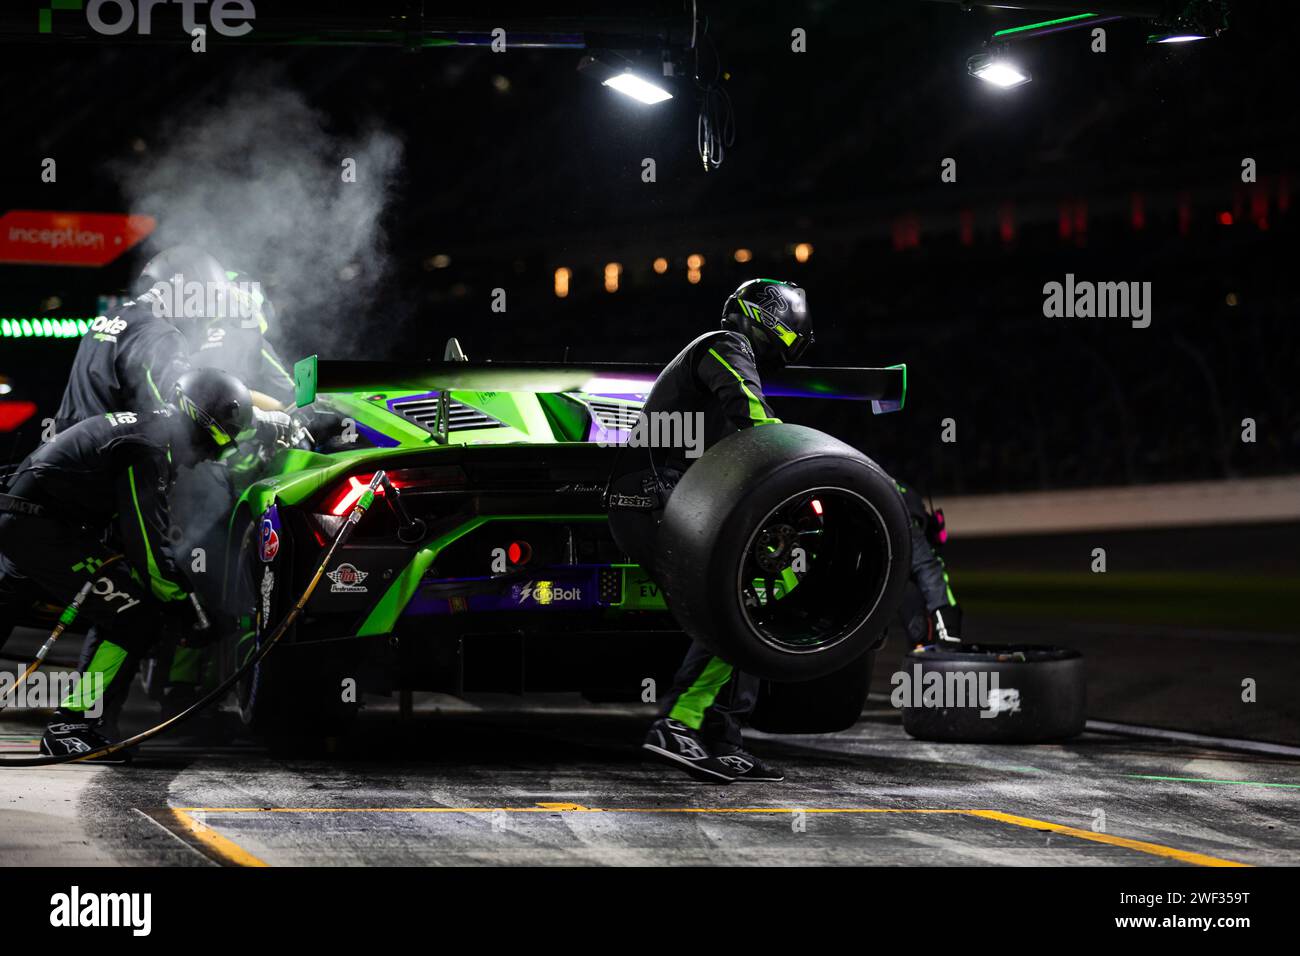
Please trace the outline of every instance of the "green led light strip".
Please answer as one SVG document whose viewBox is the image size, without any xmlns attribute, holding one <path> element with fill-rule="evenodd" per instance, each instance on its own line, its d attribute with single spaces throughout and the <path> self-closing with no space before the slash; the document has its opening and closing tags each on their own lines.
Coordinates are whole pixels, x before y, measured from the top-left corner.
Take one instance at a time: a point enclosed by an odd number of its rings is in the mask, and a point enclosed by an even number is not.
<svg viewBox="0 0 1300 956">
<path fill-rule="evenodd" d="M 0 318 L 0 338 L 38 338 L 71 339 L 80 338 L 88 331 L 93 318 L 78 318 L 16 317 L 14 318 Z"/>
<path fill-rule="evenodd" d="M 1082 13 L 1069 16 L 1025 25 L 998 31 L 993 34 L 994 38 L 1045 27 L 1073 22 L 1098 16 L 1098 13 Z"/>
</svg>

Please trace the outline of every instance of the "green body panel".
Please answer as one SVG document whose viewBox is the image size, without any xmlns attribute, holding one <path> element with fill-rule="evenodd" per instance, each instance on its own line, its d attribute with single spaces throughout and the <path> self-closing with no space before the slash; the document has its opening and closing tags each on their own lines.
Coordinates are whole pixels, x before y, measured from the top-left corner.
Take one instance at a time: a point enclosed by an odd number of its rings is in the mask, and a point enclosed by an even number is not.
<svg viewBox="0 0 1300 956">
<path fill-rule="evenodd" d="M 496 521 L 605 521 L 607 516 L 602 515 L 504 515 L 476 516 L 420 548 L 406 567 L 394 580 L 358 630 L 358 636 L 372 636 L 390 633 L 431 564 L 446 547 L 485 524 Z"/>
</svg>

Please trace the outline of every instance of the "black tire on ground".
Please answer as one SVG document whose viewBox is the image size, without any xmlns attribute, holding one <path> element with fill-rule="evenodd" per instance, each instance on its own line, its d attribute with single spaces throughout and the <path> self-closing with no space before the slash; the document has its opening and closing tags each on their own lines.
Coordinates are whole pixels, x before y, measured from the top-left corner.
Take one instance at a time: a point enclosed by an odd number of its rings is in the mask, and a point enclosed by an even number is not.
<svg viewBox="0 0 1300 956">
<path fill-rule="evenodd" d="M 847 730 L 859 721 L 866 703 L 876 651 L 870 651 L 841 670 L 817 679 L 800 682 L 762 681 L 757 704 L 749 722 L 754 729 L 773 734 L 831 733 Z"/>
<path fill-rule="evenodd" d="M 947 697 L 943 703 L 955 704 L 959 681 L 969 706 L 911 706 L 903 698 L 902 721 L 905 732 L 918 739 L 951 742 L 1034 743 L 1063 740 L 1084 732 L 1086 700 L 1085 661 L 1078 651 L 1058 647 L 1023 645 L 967 645 L 955 650 L 923 648 L 904 655 L 902 672 L 908 679 L 906 683 L 895 682 L 894 694 L 901 699 L 903 688 L 924 687 L 927 673 L 941 675 Z M 981 674 L 997 675 L 997 693 L 984 701 L 991 716 L 984 717 L 979 703 L 970 707 L 971 674 L 976 688 L 981 680 L 991 692 L 993 677 Z"/>
<path fill-rule="evenodd" d="M 656 541 L 658 573 L 668 604 L 685 632 L 740 669 L 766 679 L 793 681 L 814 679 L 841 670 L 868 649 L 896 611 L 910 569 L 909 519 L 895 484 L 871 459 L 836 439 L 804 426 L 777 424 L 743 430 L 720 441 L 689 468 L 669 499 Z M 784 571 L 794 567 L 797 555 L 805 568 L 791 579 Z"/>
<path fill-rule="evenodd" d="M 279 742 L 344 735 L 352 728 L 359 711 L 360 688 L 345 696 L 343 681 L 356 672 L 346 655 L 346 649 L 325 644 L 299 646 L 294 643 L 296 624 L 280 639 L 270 653 L 236 684 L 236 701 L 242 725 L 250 731 Z M 252 577 L 251 593 L 256 596 L 255 629 L 259 635 L 269 633 L 280 621 L 298 595 L 290 593 L 292 583 L 286 571 L 292 560 L 287 538 L 274 562 L 266 565 L 256 555 L 254 534 L 245 536 L 240 565 Z M 229 657 L 234 667 L 240 666 L 256 646 L 255 638 L 241 639 Z"/>
</svg>

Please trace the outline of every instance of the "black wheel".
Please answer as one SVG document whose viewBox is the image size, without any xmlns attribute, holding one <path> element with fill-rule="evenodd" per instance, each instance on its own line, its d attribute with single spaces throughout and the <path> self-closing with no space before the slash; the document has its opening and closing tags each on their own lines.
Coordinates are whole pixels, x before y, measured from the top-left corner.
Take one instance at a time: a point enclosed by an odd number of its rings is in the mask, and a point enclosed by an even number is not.
<svg viewBox="0 0 1300 956">
<path fill-rule="evenodd" d="M 843 669 L 872 646 L 895 612 L 908 576 L 910 553 L 909 520 L 894 482 L 870 459 L 836 439 L 807 427 L 781 424 L 749 429 L 724 438 L 689 468 L 668 501 L 656 543 L 659 574 L 668 605 L 685 631 L 735 666 L 765 679 L 794 681 L 814 679 Z"/>
<path fill-rule="evenodd" d="M 777 734 L 832 733 L 848 729 L 858 722 L 866 703 L 875 656 L 875 651 L 869 651 L 860 658 L 838 671 L 817 679 L 800 682 L 762 681 L 756 706 L 749 724 L 758 731 Z"/>
<path fill-rule="evenodd" d="M 354 681 L 350 688 L 345 683 L 354 672 L 345 656 L 327 645 L 295 645 L 296 624 L 277 643 L 275 647 L 236 684 L 236 699 L 241 722 L 249 731 L 285 742 L 305 737 L 341 736 L 351 729 L 360 708 L 360 692 Z M 250 626 L 237 635 L 232 661 L 235 667 L 241 666 L 278 624 L 296 598 L 288 571 L 293 562 L 287 534 L 273 562 L 263 562 L 257 554 L 256 537 L 251 530 L 242 540 L 241 560 L 252 601 Z"/>
<path fill-rule="evenodd" d="M 1085 661 L 1078 651 L 1050 646 L 966 644 L 952 650 L 926 646 L 905 654 L 902 669 L 894 678 L 893 702 L 901 706 L 903 727 L 913 737 L 930 741 L 1028 743 L 1054 741 L 1076 736 L 1084 731 L 1086 698 Z M 927 683 L 933 692 L 929 704 L 924 696 Z"/>
</svg>

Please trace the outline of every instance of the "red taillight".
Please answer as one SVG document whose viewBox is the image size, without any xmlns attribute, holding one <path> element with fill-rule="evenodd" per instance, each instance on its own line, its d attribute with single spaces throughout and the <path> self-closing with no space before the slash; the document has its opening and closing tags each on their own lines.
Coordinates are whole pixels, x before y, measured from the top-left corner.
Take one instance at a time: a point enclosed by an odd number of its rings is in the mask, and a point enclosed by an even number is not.
<svg viewBox="0 0 1300 956">
<path fill-rule="evenodd" d="M 373 477 L 373 473 L 364 477 L 354 476 L 349 477 L 347 483 L 336 496 L 329 508 L 329 513 L 334 516 L 341 517 L 345 515 L 353 508 L 363 495 Z M 376 488 L 376 494 L 382 496 L 385 490 L 381 486 Z"/>
<path fill-rule="evenodd" d="M 521 566 L 527 563 L 532 557 L 532 550 L 530 544 L 525 541 L 512 541 L 508 546 L 506 550 L 506 555 L 509 563 L 513 566 Z"/>
<path fill-rule="evenodd" d="M 459 466 L 436 466 L 430 467 L 404 468 L 388 472 L 390 483 L 400 491 L 412 490 L 417 493 L 424 491 L 449 490 L 466 485 L 466 475 Z M 335 517 L 344 517 L 357 502 L 373 477 L 373 473 L 349 476 L 325 501 L 324 510 Z M 384 491 L 381 485 L 375 493 L 382 496 Z"/>
</svg>

